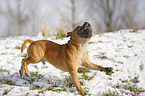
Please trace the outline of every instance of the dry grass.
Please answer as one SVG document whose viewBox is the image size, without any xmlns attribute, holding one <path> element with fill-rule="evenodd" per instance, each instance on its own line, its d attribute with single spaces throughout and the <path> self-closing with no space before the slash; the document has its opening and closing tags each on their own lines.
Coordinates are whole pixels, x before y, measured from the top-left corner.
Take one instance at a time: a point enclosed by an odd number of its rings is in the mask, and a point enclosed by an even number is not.
<svg viewBox="0 0 145 96">
<path fill-rule="evenodd" d="M 69 16 L 65 15 L 67 14 L 61 13 L 60 14 L 60 21 L 58 23 L 57 31 L 56 35 L 56 39 L 62 38 L 61 39 L 64 37 L 66 37 L 67 32 L 70 30 L 72 30 L 72 25 L 71 27 L 72 23 L 70 20 Z"/>
<path fill-rule="evenodd" d="M 52 34 L 53 30 L 49 25 L 47 21 L 43 21 L 45 22 L 43 23 L 41 29 L 43 36 L 49 37 L 50 35 L 51 32 Z"/>
<path fill-rule="evenodd" d="M 66 37 L 65 27 L 64 26 L 60 26 L 57 28 L 56 39 L 60 39 L 58 38 L 63 39 L 63 37 Z"/>
</svg>

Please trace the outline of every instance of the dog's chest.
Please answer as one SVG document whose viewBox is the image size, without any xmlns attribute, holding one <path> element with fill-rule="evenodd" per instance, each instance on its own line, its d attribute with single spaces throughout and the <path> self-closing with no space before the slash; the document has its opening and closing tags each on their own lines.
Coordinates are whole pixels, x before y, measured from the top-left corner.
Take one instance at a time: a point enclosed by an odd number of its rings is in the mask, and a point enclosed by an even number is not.
<svg viewBox="0 0 145 96">
<path fill-rule="evenodd" d="M 82 61 L 86 52 L 87 52 L 87 48 L 80 48 L 82 49 L 78 51 L 78 55 L 77 57 L 79 60 L 81 64 L 82 62 Z"/>
<path fill-rule="evenodd" d="M 80 47 L 79 52 L 81 59 L 87 51 L 87 44 L 82 44 Z"/>
</svg>

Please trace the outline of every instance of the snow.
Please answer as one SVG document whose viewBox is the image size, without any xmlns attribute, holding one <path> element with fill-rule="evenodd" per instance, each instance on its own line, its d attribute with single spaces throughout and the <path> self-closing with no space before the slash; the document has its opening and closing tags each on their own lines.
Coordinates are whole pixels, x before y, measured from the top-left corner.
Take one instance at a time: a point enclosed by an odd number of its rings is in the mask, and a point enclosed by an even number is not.
<svg viewBox="0 0 145 96">
<path fill-rule="evenodd" d="M 129 84 L 133 86 L 137 89 L 145 89 L 145 30 L 139 30 L 136 32 L 132 32 L 132 30 L 119 30 L 119 31 L 101 34 L 99 35 L 94 35 L 91 39 L 88 46 L 88 51 L 92 62 L 99 65 L 107 67 L 113 67 L 113 71 L 115 72 L 110 75 L 107 75 L 103 72 L 92 70 L 89 71 L 91 72 L 86 74 L 91 77 L 94 73 L 96 74 L 93 79 L 89 80 L 80 79 L 83 83 L 83 87 L 88 91 L 88 95 L 95 96 L 99 94 L 106 93 L 110 91 L 108 90 L 115 91 L 120 95 L 126 96 L 134 94 L 133 91 L 130 91 L 124 88 Z M 47 62 L 44 66 L 41 62 L 35 64 L 29 64 L 28 68 L 31 74 L 31 77 L 26 77 L 25 75 L 21 77 L 18 73 L 21 65 L 21 61 L 23 57 L 26 53 L 26 47 L 23 53 L 21 53 L 20 48 L 25 39 L 30 39 L 34 40 L 45 39 L 50 40 L 57 43 L 62 44 L 66 43 L 70 38 L 64 38 L 63 40 L 59 39 L 56 40 L 52 37 L 43 37 L 40 32 L 39 36 L 34 37 L 26 36 L 17 36 L 9 37 L 3 38 L 5 37 L 0 37 L 0 89 L 0 95 L 12 96 L 25 95 L 32 96 L 36 95 L 51 96 L 69 96 L 80 95 L 77 90 L 75 86 L 70 88 L 64 85 L 72 81 L 67 81 L 70 76 L 68 72 L 64 72 L 56 68 Z M 46 90 L 44 90 L 52 86 L 58 90 L 60 89 L 62 91 Z M 139 96 L 145 95 L 145 92 L 140 92 Z M 79 72 L 79 77 L 83 76 Z M 126 80 L 128 82 L 122 82 Z M 119 87 L 113 87 L 117 85 Z M 104 56 L 105 58 L 101 58 Z"/>
</svg>

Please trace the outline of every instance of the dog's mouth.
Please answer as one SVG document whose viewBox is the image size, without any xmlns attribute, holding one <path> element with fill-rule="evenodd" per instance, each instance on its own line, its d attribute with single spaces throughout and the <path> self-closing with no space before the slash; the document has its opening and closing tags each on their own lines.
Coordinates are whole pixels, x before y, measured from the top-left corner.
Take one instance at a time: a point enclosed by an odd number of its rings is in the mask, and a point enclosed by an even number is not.
<svg viewBox="0 0 145 96">
<path fill-rule="evenodd" d="M 87 22 L 86 22 L 81 26 L 80 26 L 76 29 L 78 29 L 77 35 L 81 37 L 82 38 L 90 38 L 92 35 L 92 30 L 91 25 Z"/>
<path fill-rule="evenodd" d="M 76 32 L 79 37 L 84 38 L 90 38 L 92 35 L 92 30 L 91 25 L 87 22 L 86 22 L 81 26 L 76 27 L 74 31 Z M 68 32 L 67 34 L 67 38 L 68 37 L 72 35 L 72 32 Z"/>
</svg>

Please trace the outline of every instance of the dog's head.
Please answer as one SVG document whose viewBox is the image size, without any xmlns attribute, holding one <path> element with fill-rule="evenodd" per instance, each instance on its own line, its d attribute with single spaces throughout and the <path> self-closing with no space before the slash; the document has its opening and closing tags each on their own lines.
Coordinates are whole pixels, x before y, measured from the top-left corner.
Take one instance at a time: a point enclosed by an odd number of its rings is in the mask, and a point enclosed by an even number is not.
<svg viewBox="0 0 145 96">
<path fill-rule="evenodd" d="M 70 37 L 78 40 L 83 40 L 81 39 L 85 40 L 89 40 L 91 38 L 92 34 L 92 30 L 91 25 L 87 22 L 86 22 L 81 26 L 77 26 L 72 32 L 68 32 L 67 35 L 67 37 L 72 36 Z"/>
</svg>

